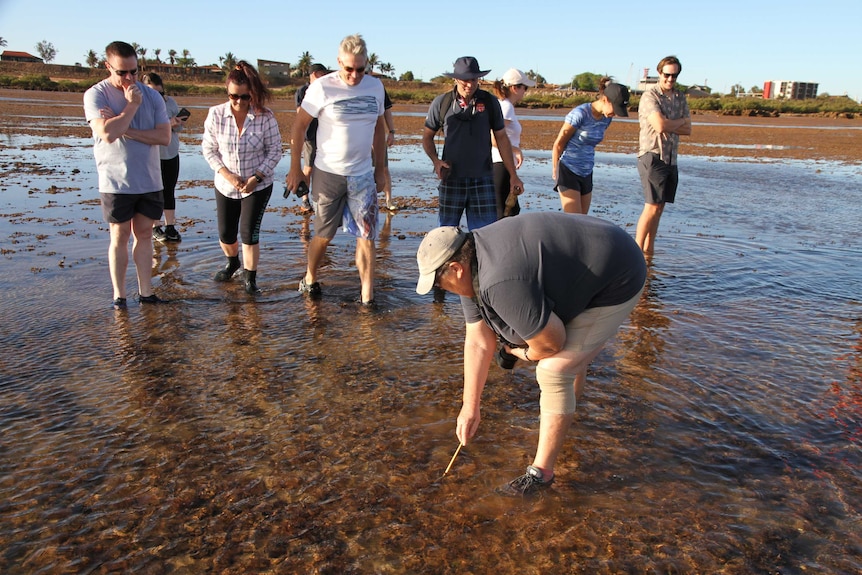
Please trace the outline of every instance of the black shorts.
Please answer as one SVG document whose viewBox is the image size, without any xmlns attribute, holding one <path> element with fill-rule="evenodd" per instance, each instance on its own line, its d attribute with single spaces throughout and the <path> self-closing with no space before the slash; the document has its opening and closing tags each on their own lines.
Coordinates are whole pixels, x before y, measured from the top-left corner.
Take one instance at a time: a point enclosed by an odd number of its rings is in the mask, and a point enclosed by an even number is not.
<svg viewBox="0 0 862 575">
<path fill-rule="evenodd" d="M 645 202 L 650 204 L 673 203 L 678 185 L 678 166 L 664 163 L 658 154 L 650 152 L 638 157 L 638 170 L 642 184 Z"/>
<path fill-rule="evenodd" d="M 561 193 L 568 191 L 579 191 L 582 196 L 591 193 L 593 188 L 593 178 L 591 173 L 587 176 L 581 176 L 573 172 L 563 164 L 558 163 L 557 178 L 555 190 Z"/>
<path fill-rule="evenodd" d="M 104 219 L 110 223 L 122 223 L 132 220 L 135 214 L 139 213 L 153 220 L 159 220 L 162 216 L 164 204 L 162 191 L 141 194 L 126 194 L 100 193 L 101 203 Z"/>
</svg>

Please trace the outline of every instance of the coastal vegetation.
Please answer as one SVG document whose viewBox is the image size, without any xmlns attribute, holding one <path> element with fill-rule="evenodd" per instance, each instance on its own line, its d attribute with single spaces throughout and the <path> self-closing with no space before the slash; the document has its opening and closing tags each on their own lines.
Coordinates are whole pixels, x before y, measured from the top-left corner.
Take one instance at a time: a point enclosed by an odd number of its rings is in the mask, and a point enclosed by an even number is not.
<svg viewBox="0 0 862 575">
<path fill-rule="evenodd" d="M 788 114 L 823 115 L 853 117 L 862 113 L 862 105 L 847 96 L 836 96 L 822 95 L 812 99 L 796 100 L 781 100 L 718 94 L 705 97 L 689 97 L 689 105 L 692 110 L 726 115 L 773 116 Z M 11 75 L 0 75 L 0 88 L 72 92 L 83 92 L 102 78 L 92 76 L 85 79 L 53 79 L 47 75 L 37 74 Z M 430 82 L 398 81 L 388 78 L 382 78 L 392 101 L 401 104 L 428 104 L 449 86 L 449 82 Z M 595 92 L 580 90 L 536 89 L 530 91 L 522 103 L 523 107 L 541 109 L 567 109 L 595 99 Z M 174 81 L 166 80 L 166 91 L 176 96 L 211 96 L 224 94 L 224 86 L 220 81 L 212 82 Z M 276 98 L 292 100 L 297 89 L 305 82 L 301 79 L 296 79 L 286 86 L 273 88 Z M 630 103 L 632 110 L 637 108 L 639 97 L 633 94 Z M 233 54 L 227 53 L 225 60 L 233 59 Z"/>
</svg>

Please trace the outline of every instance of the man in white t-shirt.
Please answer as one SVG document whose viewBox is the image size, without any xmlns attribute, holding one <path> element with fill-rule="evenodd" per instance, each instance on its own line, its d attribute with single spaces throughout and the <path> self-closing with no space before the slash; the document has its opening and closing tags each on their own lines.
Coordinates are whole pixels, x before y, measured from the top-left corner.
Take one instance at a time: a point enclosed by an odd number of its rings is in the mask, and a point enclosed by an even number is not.
<svg viewBox="0 0 862 575">
<path fill-rule="evenodd" d="M 307 271 L 299 286 L 299 291 L 312 297 L 320 297 L 321 289 L 317 277 L 317 270 L 339 226 L 356 236 L 356 263 L 361 282 L 360 303 L 365 306 L 374 306 L 374 281 L 375 243 L 378 221 L 377 192 L 383 189 L 387 129 L 384 119 L 384 88 L 379 80 L 365 73 L 368 61 L 366 44 L 360 35 L 350 35 L 341 42 L 338 59 L 339 70 L 322 77 L 309 86 L 292 128 L 291 167 L 286 179 L 287 189 L 295 191 L 301 182 L 308 183 L 301 164 L 303 138 L 313 118 L 318 118 L 317 149 L 312 176 L 312 197 L 315 207 L 315 235 L 309 245 Z"/>
</svg>

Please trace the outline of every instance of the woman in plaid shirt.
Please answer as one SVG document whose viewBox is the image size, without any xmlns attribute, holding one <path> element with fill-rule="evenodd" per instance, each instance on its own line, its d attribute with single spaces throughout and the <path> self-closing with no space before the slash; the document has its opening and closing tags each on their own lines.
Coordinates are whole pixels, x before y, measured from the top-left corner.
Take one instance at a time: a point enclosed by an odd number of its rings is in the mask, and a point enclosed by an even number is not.
<svg viewBox="0 0 862 575">
<path fill-rule="evenodd" d="M 244 287 L 250 295 L 261 293 L 256 283 L 256 274 L 259 257 L 259 235 L 262 219 L 272 192 L 274 170 L 282 156 L 281 136 L 274 114 L 266 106 L 272 96 L 253 66 L 241 60 L 228 76 L 226 84 L 229 101 L 210 108 L 204 126 L 202 145 L 204 157 L 215 172 L 216 205 L 220 245 L 227 259 L 226 265 L 214 277 L 215 281 L 225 282 L 231 279 L 240 266 L 238 236 L 242 239 Z"/>
</svg>

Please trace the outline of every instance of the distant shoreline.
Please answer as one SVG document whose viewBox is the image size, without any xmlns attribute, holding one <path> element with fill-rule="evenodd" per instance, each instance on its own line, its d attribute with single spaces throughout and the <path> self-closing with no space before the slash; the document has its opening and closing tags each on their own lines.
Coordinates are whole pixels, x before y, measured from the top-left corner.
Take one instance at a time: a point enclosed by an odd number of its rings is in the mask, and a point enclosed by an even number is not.
<svg viewBox="0 0 862 575">
<path fill-rule="evenodd" d="M 782 158 L 836 161 L 855 165 L 862 164 L 862 118 L 833 118 L 821 116 L 800 116 L 756 117 L 693 113 L 693 135 L 681 139 L 680 155 L 715 156 L 754 159 L 778 159 Z M 6 128 L 36 135 L 71 136 L 89 138 L 91 133 L 83 118 L 82 93 L 0 89 L 0 108 Z M 538 109 L 516 108 L 523 124 L 522 145 L 524 149 L 549 150 L 559 130 L 562 120 L 569 109 Z M 424 129 L 424 115 L 429 107 L 421 104 L 394 104 L 397 145 L 419 145 L 418 140 Z M 636 121 L 614 121 L 598 151 L 637 154 L 638 125 Z M 176 96 L 177 103 L 194 110 L 186 128 L 186 134 L 201 134 L 207 108 L 225 102 L 224 98 L 208 96 Z M 285 143 L 289 140 L 294 115 L 294 103 L 280 98 L 271 104 L 280 125 Z M 46 128 L 39 117 L 80 117 L 80 124 Z M 629 120 L 636 120 L 636 113 L 631 113 Z"/>
</svg>

